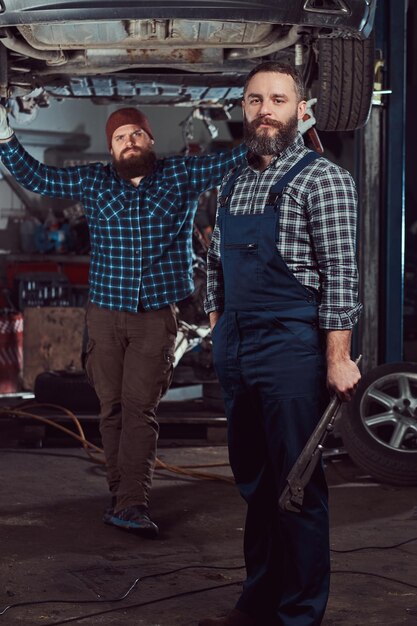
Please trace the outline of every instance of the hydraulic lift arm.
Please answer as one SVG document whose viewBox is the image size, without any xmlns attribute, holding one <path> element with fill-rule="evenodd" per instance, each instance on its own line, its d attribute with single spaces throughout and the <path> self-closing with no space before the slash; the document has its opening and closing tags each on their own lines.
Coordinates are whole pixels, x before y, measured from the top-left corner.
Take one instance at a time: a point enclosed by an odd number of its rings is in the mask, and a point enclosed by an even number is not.
<svg viewBox="0 0 417 626">
<path fill-rule="evenodd" d="M 302 507 L 304 495 L 304 489 L 311 477 L 315 468 L 321 457 L 324 441 L 329 433 L 333 430 L 336 419 L 341 403 L 337 395 L 334 395 L 330 401 L 311 436 L 289 473 L 286 480 L 286 484 L 279 498 L 279 507 L 283 510 L 291 511 L 299 513 Z M 356 365 L 360 365 L 361 355 L 355 361 Z"/>
</svg>

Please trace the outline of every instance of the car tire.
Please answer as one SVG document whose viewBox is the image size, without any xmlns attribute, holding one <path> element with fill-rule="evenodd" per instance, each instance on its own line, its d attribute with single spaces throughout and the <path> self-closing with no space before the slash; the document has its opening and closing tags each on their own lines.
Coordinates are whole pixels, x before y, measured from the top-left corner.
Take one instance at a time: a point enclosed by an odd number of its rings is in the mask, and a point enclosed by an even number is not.
<svg viewBox="0 0 417 626">
<path fill-rule="evenodd" d="M 341 420 L 340 431 L 346 451 L 357 465 L 379 481 L 397 485 L 417 485 L 417 363 L 404 362 L 382 365 L 370 371 L 361 380 L 353 400 L 347 405 Z"/>
<path fill-rule="evenodd" d="M 372 100 L 374 77 L 374 69 L 375 47 L 373 33 L 366 39 L 361 39 L 324 38 L 319 40 L 319 73 L 316 114 L 317 129 L 324 131 L 345 131 L 354 130 L 365 125 L 369 116 Z"/>
<path fill-rule="evenodd" d="M 99 414 L 100 410 L 100 404 L 97 396 L 93 388 L 89 383 L 85 374 L 83 371 L 79 371 L 71 372 L 58 370 L 39 374 L 35 379 L 34 390 L 35 399 L 39 403 L 54 404 L 62 406 L 71 411 L 77 412 Z"/>
</svg>

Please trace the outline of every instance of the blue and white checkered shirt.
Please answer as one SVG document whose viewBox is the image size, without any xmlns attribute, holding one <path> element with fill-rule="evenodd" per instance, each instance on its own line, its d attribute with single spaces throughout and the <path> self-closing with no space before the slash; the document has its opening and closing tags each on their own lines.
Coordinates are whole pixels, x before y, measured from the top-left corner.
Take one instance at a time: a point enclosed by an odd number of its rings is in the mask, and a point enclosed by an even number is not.
<svg viewBox="0 0 417 626">
<path fill-rule="evenodd" d="M 289 268 L 302 285 L 316 290 L 320 294 L 319 324 L 322 329 L 350 329 L 356 323 L 362 306 L 357 302 L 358 278 L 355 253 L 357 210 L 357 197 L 353 179 L 347 171 L 323 158 L 319 158 L 309 165 L 285 187 L 281 204 L 277 248 Z M 238 178 L 234 186 L 230 206 L 230 214 L 263 213 L 270 188 L 302 157 L 308 152 L 299 133 L 296 139 L 281 155 L 274 158 L 264 171 L 259 171 L 248 165 Z M 220 254 L 220 231 L 216 224 L 208 255 L 208 281 L 205 305 L 206 312 L 223 310 L 224 300 L 223 276 Z"/>
<path fill-rule="evenodd" d="M 157 309 L 185 298 L 193 291 L 191 233 L 198 197 L 203 191 L 219 185 L 223 177 L 235 166 L 245 160 L 247 148 L 243 145 L 225 153 L 196 156 L 176 156 L 158 160 L 155 171 L 143 179 L 137 187 L 119 177 L 111 164 L 96 163 L 66 168 L 54 168 L 38 162 L 24 150 L 14 136 L 9 142 L 0 144 L 0 158 L 18 182 L 26 188 L 43 196 L 70 198 L 83 204 L 89 227 L 91 244 L 90 283 L 90 300 L 97 305 L 109 309 L 136 312 L 139 305 L 145 309 Z"/>
</svg>

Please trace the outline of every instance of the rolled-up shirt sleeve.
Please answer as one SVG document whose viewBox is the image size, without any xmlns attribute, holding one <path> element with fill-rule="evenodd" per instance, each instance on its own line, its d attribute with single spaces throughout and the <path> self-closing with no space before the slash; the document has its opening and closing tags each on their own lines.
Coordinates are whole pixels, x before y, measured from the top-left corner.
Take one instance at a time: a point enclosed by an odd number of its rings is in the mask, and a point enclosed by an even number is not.
<svg viewBox="0 0 417 626">
<path fill-rule="evenodd" d="M 319 307 L 319 326 L 324 329 L 333 330 L 351 329 L 357 322 L 362 306 L 358 301 L 358 273 L 355 248 L 357 225 L 357 195 L 354 181 L 348 172 L 330 163 L 322 172 L 311 188 L 308 198 L 308 209 L 312 240 L 320 278 L 321 301 Z"/>
<path fill-rule="evenodd" d="M 213 311 L 223 312 L 224 306 L 224 289 L 223 272 L 220 254 L 220 231 L 216 218 L 216 223 L 212 235 L 210 246 L 207 255 L 207 295 L 204 304 L 204 308 L 207 314 Z"/>
</svg>

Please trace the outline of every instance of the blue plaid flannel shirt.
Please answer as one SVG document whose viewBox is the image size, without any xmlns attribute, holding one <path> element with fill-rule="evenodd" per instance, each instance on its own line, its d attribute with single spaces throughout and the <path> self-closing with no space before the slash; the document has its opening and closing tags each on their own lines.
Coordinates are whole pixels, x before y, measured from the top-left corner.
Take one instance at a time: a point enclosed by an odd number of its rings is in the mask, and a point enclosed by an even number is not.
<svg viewBox="0 0 417 626">
<path fill-rule="evenodd" d="M 96 163 L 66 168 L 54 168 L 40 163 L 25 151 L 15 136 L 9 142 L 0 144 L 0 159 L 17 181 L 24 187 L 43 196 L 67 198 L 82 202 L 88 223 L 91 243 L 90 282 L 90 300 L 97 305 L 108 309 L 136 312 L 139 305 L 145 309 L 157 309 L 186 298 L 193 291 L 192 258 L 192 228 L 198 197 L 203 191 L 219 185 L 226 174 L 246 157 L 247 149 L 243 144 L 226 153 L 197 156 L 175 156 L 158 160 L 154 173 L 144 178 L 137 188 L 119 177 L 111 164 Z"/>
</svg>

